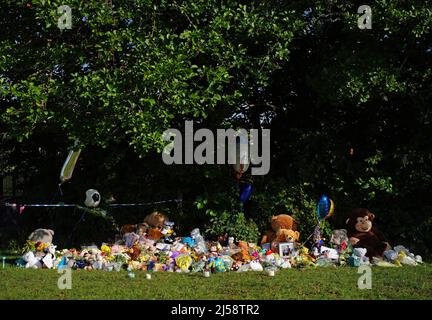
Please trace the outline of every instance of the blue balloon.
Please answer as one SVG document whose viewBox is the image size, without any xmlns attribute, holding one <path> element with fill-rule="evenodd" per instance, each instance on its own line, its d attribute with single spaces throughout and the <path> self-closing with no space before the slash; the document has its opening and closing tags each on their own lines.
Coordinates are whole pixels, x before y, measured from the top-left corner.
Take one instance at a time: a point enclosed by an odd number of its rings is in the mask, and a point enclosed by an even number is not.
<svg viewBox="0 0 432 320">
<path fill-rule="evenodd" d="M 247 183 L 243 183 L 241 184 L 240 185 L 240 201 L 243 203 L 245 203 L 250 197 L 252 193 L 252 189 L 253 189 L 251 184 Z"/>
<path fill-rule="evenodd" d="M 319 220 L 321 220 L 325 218 L 329 213 L 331 208 L 331 202 L 329 198 L 326 195 L 322 195 L 317 205 L 317 215 Z"/>
</svg>

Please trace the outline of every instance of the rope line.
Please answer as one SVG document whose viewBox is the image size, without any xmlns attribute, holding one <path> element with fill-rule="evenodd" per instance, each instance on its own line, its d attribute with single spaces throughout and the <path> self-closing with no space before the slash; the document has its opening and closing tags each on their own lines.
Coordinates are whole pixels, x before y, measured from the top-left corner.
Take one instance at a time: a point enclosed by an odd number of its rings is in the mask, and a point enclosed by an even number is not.
<svg viewBox="0 0 432 320">
<path fill-rule="evenodd" d="M 9 203 L 5 203 L 4 206 L 8 207 L 17 208 L 25 206 L 23 207 L 77 207 L 77 205 L 75 204 L 23 204 Z M 180 199 L 171 199 L 173 200 L 168 200 L 152 202 L 144 203 L 128 203 L 110 204 L 107 206 L 112 207 L 120 207 L 139 206 L 143 206 L 159 204 L 167 203 L 172 202 L 180 203 L 183 201 Z"/>
</svg>

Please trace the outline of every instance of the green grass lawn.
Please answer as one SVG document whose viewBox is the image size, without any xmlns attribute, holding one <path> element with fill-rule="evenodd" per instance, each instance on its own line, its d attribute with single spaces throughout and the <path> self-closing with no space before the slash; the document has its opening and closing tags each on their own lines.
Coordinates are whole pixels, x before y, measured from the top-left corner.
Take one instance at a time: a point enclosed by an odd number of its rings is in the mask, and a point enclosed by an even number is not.
<svg viewBox="0 0 432 320">
<path fill-rule="evenodd" d="M 59 275 L 56 270 L 40 270 L 20 269 L 10 266 L 0 270 L 0 299 L 432 299 L 432 264 L 415 267 L 389 268 L 372 267 L 372 289 L 359 290 L 356 283 L 361 275 L 357 273 L 357 268 L 344 268 L 290 269 L 277 272 L 275 277 L 270 277 L 261 272 L 229 273 L 212 274 L 208 279 L 199 274 L 183 274 L 162 272 L 152 273 L 152 280 L 147 280 L 145 271 L 135 271 L 135 278 L 129 278 L 126 271 L 116 272 L 92 271 L 72 271 L 72 290 L 60 290 L 57 286 Z"/>
</svg>

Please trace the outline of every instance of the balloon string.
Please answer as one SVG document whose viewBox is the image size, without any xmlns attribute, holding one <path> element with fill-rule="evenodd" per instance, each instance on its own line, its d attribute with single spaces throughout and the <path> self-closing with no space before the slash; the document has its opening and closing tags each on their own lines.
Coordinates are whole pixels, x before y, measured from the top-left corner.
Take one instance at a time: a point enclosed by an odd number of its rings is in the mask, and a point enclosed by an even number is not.
<svg viewBox="0 0 432 320">
<path fill-rule="evenodd" d="M 313 236 L 314 232 L 310 234 L 306 240 L 302 243 L 300 247 L 303 247 L 308 240 Z"/>
</svg>

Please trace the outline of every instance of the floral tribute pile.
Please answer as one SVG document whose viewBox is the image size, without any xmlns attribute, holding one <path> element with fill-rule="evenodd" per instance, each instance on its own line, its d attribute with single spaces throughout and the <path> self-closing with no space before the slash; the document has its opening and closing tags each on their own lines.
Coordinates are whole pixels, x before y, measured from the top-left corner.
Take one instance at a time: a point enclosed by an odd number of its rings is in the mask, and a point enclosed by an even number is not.
<svg viewBox="0 0 432 320">
<path fill-rule="evenodd" d="M 346 235 L 346 230 L 335 230 L 328 246 L 324 246 L 322 241 L 309 248 L 296 242 L 276 242 L 260 245 L 243 241 L 236 241 L 232 238 L 228 238 L 226 242 L 206 241 L 197 228 L 192 231 L 189 237 L 176 237 L 173 228 L 173 223 L 167 221 L 161 229 L 150 228 L 141 233 L 139 228 L 124 231 L 119 240 L 112 244 L 103 243 L 100 247 L 89 246 L 78 249 L 66 249 L 58 250 L 52 242 L 52 237 L 37 239 L 30 237 L 24 249 L 24 254 L 16 263 L 19 267 L 36 268 L 61 269 L 65 268 L 91 270 L 119 271 L 125 269 L 130 271 L 137 270 L 177 272 L 221 272 L 234 271 L 238 272 L 247 271 L 274 271 L 290 268 L 310 268 L 330 266 L 350 266 L 354 267 L 371 264 L 380 266 L 393 267 L 408 265 L 414 266 L 422 262 L 422 258 L 413 254 L 403 246 L 397 246 L 390 250 L 386 250 L 383 257 L 370 259 L 366 256 L 367 250 L 363 248 L 352 248 Z"/>
</svg>

